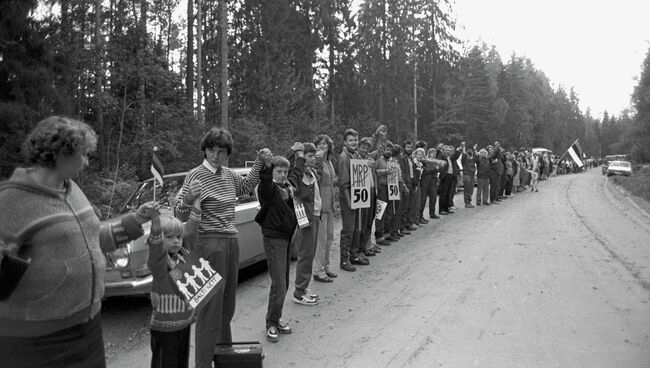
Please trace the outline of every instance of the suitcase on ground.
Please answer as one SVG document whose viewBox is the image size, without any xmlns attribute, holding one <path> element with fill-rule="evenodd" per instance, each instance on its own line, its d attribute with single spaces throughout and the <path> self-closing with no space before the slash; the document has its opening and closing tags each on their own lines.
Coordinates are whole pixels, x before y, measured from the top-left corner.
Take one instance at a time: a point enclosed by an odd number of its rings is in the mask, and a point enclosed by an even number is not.
<svg viewBox="0 0 650 368">
<path fill-rule="evenodd" d="M 262 346 L 259 341 L 255 341 L 251 342 L 237 342 L 221 344 L 216 345 L 213 360 L 215 368 L 263 368 L 263 363 L 264 355 L 262 350 Z"/>
</svg>

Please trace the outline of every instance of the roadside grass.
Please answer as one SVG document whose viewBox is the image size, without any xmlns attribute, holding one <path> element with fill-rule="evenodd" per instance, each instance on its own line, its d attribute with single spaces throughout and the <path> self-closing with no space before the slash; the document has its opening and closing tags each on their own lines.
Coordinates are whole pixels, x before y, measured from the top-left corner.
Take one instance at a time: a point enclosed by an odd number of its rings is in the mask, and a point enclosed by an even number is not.
<svg viewBox="0 0 650 368">
<path fill-rule="evenodd" d="M 649 202 L 650 202 L 650 165 L 646 165 L 634 172 L 633 175 L 628 177 L 620 176 L 612 177 L 613 182 L 618 185 L 619 185 L 634 195 L 642 198 Z"/>
</svg>

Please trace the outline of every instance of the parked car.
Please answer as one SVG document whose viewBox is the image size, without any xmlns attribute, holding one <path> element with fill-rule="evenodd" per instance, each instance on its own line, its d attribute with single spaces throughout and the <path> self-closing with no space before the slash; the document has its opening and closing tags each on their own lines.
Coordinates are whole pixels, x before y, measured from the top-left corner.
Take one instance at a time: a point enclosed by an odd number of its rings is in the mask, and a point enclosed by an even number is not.
<svg viewBox="0 0 650 368">
<path fill-rule="evenodd" d="M 612 161 L 609 165 L 607 169 L 607 176 L 619 175 L 630 176 L 632 173 L 632 166 L 630 162 L 624 161 Z"/>
<path fill-rule="evenodd" d="M 149 222 L 143 225 L 145 235 L 131 242 L 127 246 L 106 254 L 107 264 L 105 279 L 105 296 L 133 295 L 148 294 L 150 290 L 153 278 L 147 266 L 148 250 L 146 242 L 149 232 Z M 238 198 L 235 210 L 235 221 L 239 234 L 240 251 L 239 264 L 240 269 L 266 259 L 263 247 L 261 229 L 254 219 L 259 209 L 259 203 L 253 192 Z M 164 179 L 164 187 L 156 187 L 156 200 L 161 206 L 161 215 L 168 215 L 172 213 L 176 195 L 182 186 L 187 172 L 166 175 Z M 123 214 L 135 211 L 141 204 L 153 200 L 153 180 L 149 179 L 143 182 L 131 195 L 118 214 Z M 244 177 L 250 172 L 250 168 L 237 168 L 233 170 Z"/>
</svg>

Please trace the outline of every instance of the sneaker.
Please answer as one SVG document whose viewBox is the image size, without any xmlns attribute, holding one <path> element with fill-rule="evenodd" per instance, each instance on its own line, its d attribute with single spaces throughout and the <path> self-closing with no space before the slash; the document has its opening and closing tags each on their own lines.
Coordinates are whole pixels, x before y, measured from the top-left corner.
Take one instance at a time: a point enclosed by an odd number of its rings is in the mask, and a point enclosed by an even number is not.
<svg viewBox="0 0 650 368">
<path fill-rule="evenodd" d="M 278 342 L 279 338 L 279 333 L 277 327 L 273 326 L 270 326 L 266 331 L 266 338 L 268 341 L 273 343 Z"/>
<path fill-rule="evenodd" d="M 350 272 L 355 272 L 356 270 L 356 268 L 348 261 L 341 263 L 340 266 L 341 269 Z"/>
<path fill-rule="evenodd" d="M 310 306 L 314 306 L 316 305 L 320 302 L 319 301 L 310 297 L 306 294 L 301 295 L 303 296 L 297 297 L 294 293 L 293 298 L 294 303 Z"/>
<path fill-rule="evenodd" d="M 369 260 L 365 258 L 355 257 L 350 259 L 350 263 L 358 265 L 369 265 Z"/>
<path fill-rule="evenodd" d="M 382 252 L 381 248 L 378 246 L 373 246 L 373 247 L 369 249 L 369 251 L 374 253 L 377 254 Z"/>
<path fill-rule="evenodd" d="M 305 294 L 311 298 L 314 299 L 319 300 L 319 295 L 316 294 L 312 292 L 311 291 L 308 287 L 305 291 Z"/>
<path fill-rule="evenodd" d="M 430 218 L 431 219 L 440 219 L 440 218 L 439 216 L 434 214 L 435 215 L 431 215 Z"/>
<path fill-rule="evenodd" d="M 439 215 L 449 215 L 449 212 L 447 211 L 441 211 L 440 210 Z"/>
<path fill-rule="evenodd" d="M 331 278 L 337 278 L 338 276 L 337 274 L 329 270 L 327 270 L 325 271 L 327 276 Z"/>
<path fill-rule="evenodd" d="M 278 324 L 277 329 L 280 334 L 291 334 L 292 332 L 292 330 L 284 321 L 280 320 Z"/>
<path fill-rule="evenodd" d="M 449 210 L 456 210 L 457 208 L 456 207 L 452 205 L 452 206 L 449 207 Z"/>
</svg>

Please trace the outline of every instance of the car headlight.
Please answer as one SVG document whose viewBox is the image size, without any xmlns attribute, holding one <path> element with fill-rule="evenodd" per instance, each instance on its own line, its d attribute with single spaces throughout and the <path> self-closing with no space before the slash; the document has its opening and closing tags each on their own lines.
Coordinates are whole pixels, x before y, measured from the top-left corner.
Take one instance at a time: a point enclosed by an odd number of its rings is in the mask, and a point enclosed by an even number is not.
<svg viewBox="0 0 650 368">
<path fill-rule="evenodd" d="M 130 251 L 128 247 L 119 248 L 112 252 L 107 253 L 107 258 L 110 263 L 114 268 L 119 269 L 124 269 L 129 265 L 130 261 Z"/>
</svg>

